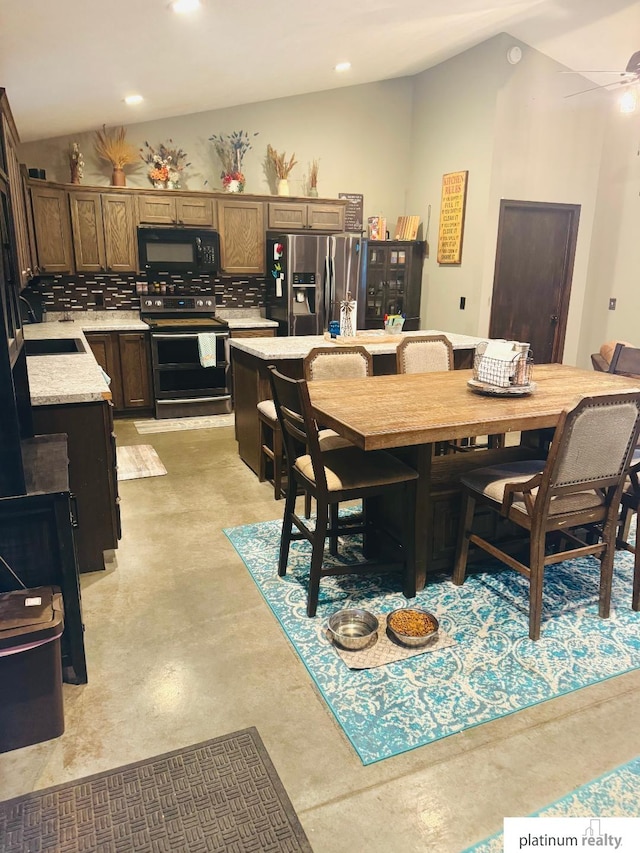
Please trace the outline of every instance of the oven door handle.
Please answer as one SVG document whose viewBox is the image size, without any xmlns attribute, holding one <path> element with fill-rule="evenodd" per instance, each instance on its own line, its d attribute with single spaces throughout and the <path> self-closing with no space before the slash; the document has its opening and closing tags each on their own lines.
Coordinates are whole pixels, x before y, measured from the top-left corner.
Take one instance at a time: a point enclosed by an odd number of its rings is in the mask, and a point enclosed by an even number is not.
<svg viewBox="0 0 640 853">
<path fill-rule="evenodd" d="M 198 333 L 186 333 L 164 334 L 152 333 L 152 337 L 155 339 L 162 339 L 166 340 L 180 338 L 188 338 L 190 339 L 198 337 Z M 222 333 L 215 332 L 216 337 L 224 339 L 229 337 L 229 332 L 220 332 Z"/>
</svg>

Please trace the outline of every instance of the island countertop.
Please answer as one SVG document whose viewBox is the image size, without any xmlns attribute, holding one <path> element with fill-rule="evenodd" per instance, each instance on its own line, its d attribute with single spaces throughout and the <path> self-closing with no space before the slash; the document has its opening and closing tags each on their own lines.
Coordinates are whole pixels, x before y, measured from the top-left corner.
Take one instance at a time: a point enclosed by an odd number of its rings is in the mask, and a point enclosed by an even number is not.
<svg viewBox="0 0 640 853">
<path fill-rule="evenodd" d="M 300 359 L 304 358 L 312 348 L 331 345 L 324 336 L 291 336 L 289 337 L 265 337 L 230 339 L 230 346 L 263 360 Z M 404 337 L 411 336 L 442 334 L 446 336 L 451 343 L 454 350 L 464 350 L 475 349 L 476 345 L 486 339 L 436 330 L 422 330 L 403 333 L 397 336 L 397 340 L 389 341 L 388 336 L 381 343 L 362 343 L 363 347 L 373 355 L 394 354 L 398 344 Z M 375 336 L 375 331 L 370 333 Z"/>
</svg>

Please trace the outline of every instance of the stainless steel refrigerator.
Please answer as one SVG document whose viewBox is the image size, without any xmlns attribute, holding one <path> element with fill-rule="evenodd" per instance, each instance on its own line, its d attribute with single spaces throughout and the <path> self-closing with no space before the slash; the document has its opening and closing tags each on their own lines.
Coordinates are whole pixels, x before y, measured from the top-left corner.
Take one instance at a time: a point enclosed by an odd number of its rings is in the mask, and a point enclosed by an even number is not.
<svg viewBox="0 0 640 853">
<path fill-rule="evenodd" d="M 361 273 L 366 241 L 354 235 L 284 234 L 267 240 L 266 315 L 279 323 L 278 335 L 322 335 L 331 319 L 339 320 L 340 304 L 347 296 L 358 301 L 358 326 L 364 311 L 364 291 L 361 285 Z"/>
</svg>

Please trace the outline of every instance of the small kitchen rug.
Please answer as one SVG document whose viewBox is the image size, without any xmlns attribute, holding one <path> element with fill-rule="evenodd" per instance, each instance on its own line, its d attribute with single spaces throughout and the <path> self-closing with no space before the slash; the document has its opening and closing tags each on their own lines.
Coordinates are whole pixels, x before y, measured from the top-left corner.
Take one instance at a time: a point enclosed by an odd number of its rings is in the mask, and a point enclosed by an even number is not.
<svg viewBox="0 0 640 853">
<path fill-rule="evenodd" d="M 133 422 L 139 434 L 147 434 L 186 430 L 191 430 L 233 426 L 235 422 L 235 415 L 233 413 L 228 414 L 170 419 L 152 419 Z"/>
<path fill-rule="evenodd" d="M 166 475 L 167 471 L 154 448 L 149 445 L 132 445 L 117 447 L 117 476 L 119 481 Z"/>
<path fill-rule="evenodd" d="M 256 729 L 252 727 L 237 732 L 109 771 L 25 795 L 0 803 L 0 836 L 3 853 L 24 853 L 28 851 L 88 851 L 152 853 L 159 851 L 271 851 L 275 853 L 311 853 L 311 847 L 290 801 Z"/>
<path fill-rule="evenodd" d="M 633 555 L 623 551 L 616 554 L 611 618 L 598 618 L 599 563 L 586 557 L 547 568 L 544 586 L 542 637 L 537 643 L 528 639 L 528 582 L 513 570 L 495 570 L 470 575 L 463 586 L 455 586 L 447 576 L 437 577 L 411 601 L 436 614 L 442 630 L 455 641 L 453 645 L 374 668 L 358 670 L 348 669 L 324 634 L 329 615 L 342 608 L 366 608 L 378 616 L 408 603 L 400 591 L 399 578 L 390 573 L 376 576 L 338 575 L 321 579 L 318 617 L 309 619 L 305 611 L 311 546 L 305 541 L 292 542 L 288 575 L 279 579 L 277 569 L 281 520 L 224 530 L 364 765 L 376 762 L 640 667 L 640 614 L 631 610 Z M 344 547 L 342 560 L 355 559 L 357 552 Z"/>
<path fill-rule="evenodd" d="M 640 800 L 640 756 L 623 765 L 574 790 L 554 803 L 534 813 L 530 817 L 556 818 L 577 817 L 605 819 L 609 817 L 630 817 L 638 819 L 638 804 Z M 464 853 L 503 853 L 503 833 L 500 832 L 464 851 Z M 586 819 L 584 828 L 576 827 L 576 834 L 585 835 L 591 823 Z M 608 831 L 604 820 L 600 829 L 604 835 Z"/>
</svg>

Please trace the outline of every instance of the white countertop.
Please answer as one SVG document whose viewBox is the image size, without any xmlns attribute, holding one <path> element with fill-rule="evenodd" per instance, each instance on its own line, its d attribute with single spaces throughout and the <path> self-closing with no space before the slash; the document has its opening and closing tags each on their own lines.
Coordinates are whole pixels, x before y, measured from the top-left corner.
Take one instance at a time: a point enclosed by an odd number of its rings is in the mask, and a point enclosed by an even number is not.
<svg viewBox="0 0 640 853">
<path fill-rule="evenodd" d="M 326 346 L 330 343 L 322 336 L 294 336 L 290 337 L 266 337 L 230 339 L 231 348 L 236 348 L 263 360 L 276 359 L 297 359 L 304 358 L 313 347 Z M 394 353 L 399 342 L 406 336 L 415 336 L 431 334 L 444 334 L 450 341 L 454 349 L 474 349 L 478 343 L 487 339 L 434 330 L 422 330 L 403 333 L 397 336 L 398 340 L 390 341 L 388 339 L 381 343 L 363 343 L 364 348 L 373 355 Z M 365 333 L 370 336 L 376 332 Z"/>
</svg>

